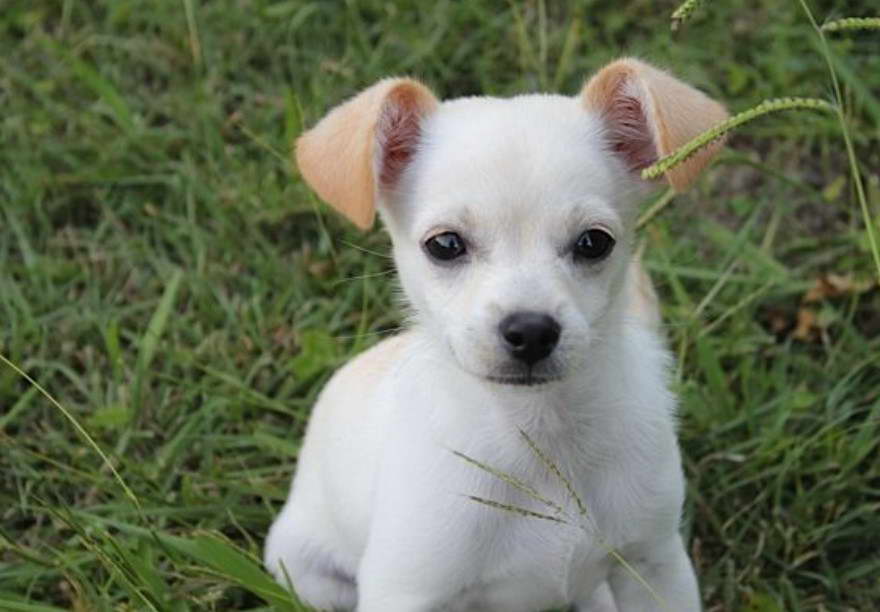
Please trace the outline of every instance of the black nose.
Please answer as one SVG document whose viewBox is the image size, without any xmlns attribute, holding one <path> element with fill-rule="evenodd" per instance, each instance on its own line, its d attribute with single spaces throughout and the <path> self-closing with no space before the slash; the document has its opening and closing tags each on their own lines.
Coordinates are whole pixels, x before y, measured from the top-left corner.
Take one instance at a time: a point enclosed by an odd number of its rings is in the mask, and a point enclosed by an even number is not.
<svg viewBox="0 0 880 612">
<path fill-rule="evenodd" d="M 549 315 L 536 312 L 523 311 L 510 314 L 501 321 L 499 330 L 506 343 L 513 357 L 531 366 L 550 355 L 559 340 L 561 328 L 557 321 Z"/>
</svg>

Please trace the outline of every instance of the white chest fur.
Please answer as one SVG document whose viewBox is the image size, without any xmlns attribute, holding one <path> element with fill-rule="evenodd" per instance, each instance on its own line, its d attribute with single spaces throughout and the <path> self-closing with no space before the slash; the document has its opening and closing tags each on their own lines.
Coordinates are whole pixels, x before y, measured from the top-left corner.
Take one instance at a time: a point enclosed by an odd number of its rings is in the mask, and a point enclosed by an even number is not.
<svg viewBox="0 0 880 612">
<path fill-rule="evenodd" d="M 463 385 L 458 371 L 431 370 L 437 386 L 420 386 L 416 359 L 395 376 L 394 404 L 401 409 L 391 430 L 405 433 L 401 439 L 388 439 L 377 494 L 388 501 L 380 511 L 398 515 L 398 519 L 431 533 L 429 549 L 436 551 L 448 548 L 454 569 L 446 583 L 462 585 L 463 609 L 530 610 L 573 601 L 605 579 L 611 560 L 610 552 L 677 523 L 682 491 L 679 461 L 673 430 L 671 399 L 664 387 L 662 353 L 652 354 L 658 347 L 637 334 L 629 339 L 642 358 L 642 368 L 613 372 L 596 368 L 573 386 L 526 395 Z M 515 508 L 557 519 L 521 516 Z M 478 502 L 469 496 L 508 506 L 507 510 Z M 483 463 L 483 468 L 472 464 L 453 451 Z"/>
</svg>

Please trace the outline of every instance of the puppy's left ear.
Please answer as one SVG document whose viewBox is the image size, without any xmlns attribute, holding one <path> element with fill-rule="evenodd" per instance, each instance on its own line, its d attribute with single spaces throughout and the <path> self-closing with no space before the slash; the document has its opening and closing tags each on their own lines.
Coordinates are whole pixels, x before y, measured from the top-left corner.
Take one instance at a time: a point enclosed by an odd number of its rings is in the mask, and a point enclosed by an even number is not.
<svg viewBox="0 0 880 612">
<path fill-rule="evenodd" d="M 635 59 L 621 59 L 607 65 L 588 81 L 581 92 L 581 98 L 586 108 L 599 114 L 606 123 L 609 148 L 634 172 L 644 169 L 714 125 L 729 117 L 724 107 L 701 92 L 661 70 Z M 665 174 L 666 179 L 678 192 L 686 189 L 723 145 L 718 140 Z"/>
<path fill-rule="evenodd" d="M 406 78 L 390 78 L 380 81 L 334 109 L 297 140 L 295 157 L 299 168 L 306 181 L 320 197 L 360 228 L 367 229 L 373 225 L 378 200 L 395 186 L 403 171 L 415 155 L 421 134 L 421 121 L 438 106 L 438 100 L 430 90 L 418 81 Z"/>
</svg>

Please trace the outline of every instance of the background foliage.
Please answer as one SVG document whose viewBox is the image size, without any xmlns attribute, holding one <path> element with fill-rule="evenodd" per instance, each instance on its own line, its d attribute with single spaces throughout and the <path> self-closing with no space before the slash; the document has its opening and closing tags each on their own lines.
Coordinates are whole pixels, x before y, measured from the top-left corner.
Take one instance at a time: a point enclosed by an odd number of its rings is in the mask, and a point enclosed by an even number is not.
<svg viewBox="0 0 880 612">
<path fill-rule="evenodd" d="M 574 2 L 410 0 L 177 2 L 5 0 L 0 18 L 0 353 L 34 378 L 62 405 L 56 406 L 8 364 L 0 364 L 0 609 L 129 610 L 298 609 L 257 567 L 261 541 L 286 492 L 300 436 L 315 395 L 336 366 L 399 325 L 384 233 L 357 234 L 315 201 L 288 164 L 289 142 L 330 106 L 384 75 L 408 73 L 423 78 L 445 97 L 544 90 L 576 93 L 585 77 L 608 59 L 631 53 L 668 67 L 738 111 L 777 96 L 832 97 L 828 72 L 815 35 L 797 1 L 707 2 L 674 34 L 669 26 L 674 3 L 648 0 Z M 681 401 L 681 434 L 691 488 L 688 507 L 690 545 L 709 610 L 868 610 L 880 594 L 880 420 L 880 296 L 837 122 L 829 114 L 795 113 L 760 119 L 736 133 L 728 150 L 692 193 L 677 199 L 645 227 L 648 266 L 661 290 Z M 880 30 L 829 35 L 875 224 L 880 211 Z M 818 19 L 876 15 L 875 1 L 811 1 Z M 105 451 L 118 472 L 116 477 L 74 421 Z"/>
</svg>

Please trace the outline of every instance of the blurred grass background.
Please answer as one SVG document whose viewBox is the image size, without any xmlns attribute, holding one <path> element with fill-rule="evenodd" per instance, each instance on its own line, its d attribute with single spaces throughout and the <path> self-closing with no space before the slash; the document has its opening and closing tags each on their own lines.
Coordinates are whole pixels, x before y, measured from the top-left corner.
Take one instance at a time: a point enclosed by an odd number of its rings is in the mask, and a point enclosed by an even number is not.
<svg viewBox="0 0 880 612">
<path fill-rule="evenodd" d="M 403 1 L 3 1 L 0 19 L 0 353 L 35 379 L 68 410 L 70 419 L 9 365 L 0 362 L 0 610 L 165 610 L 298 609 L 257 567 L 262 538 L 287 492 L 300 436 L 314 397 L 335 367 L 400 324 L 384 233 L 358 234 L 318 203 L 289 167 L 291 139 L 337 102 L 385 75 L 409 74 L 422 78 L 444 97 L 546 90 L 575 93 L 593 70 L 612 58 L 631 53 L 672 69 L 739 112 L 770 96 L 832 97 L 831 84 L 817 38 L 797 1 L 708 2 L 675 34 L 669 28 L 674 2 Z M 688 537 L 708 610 L 870 610 L 880 601 L 880 295 L 837 121 L 829 114 L 793 113 L 764 118 L 737 132 L 719 161 L 689 195 L 680 197 L 646 226 L 647 262 L 662 294 L 681 398 L 681 434 L 689 480 Z M 880 210 L 880 30 L 829 35 L 875 224 Z M 809 1 L 819 20 L 877 14 L 876 1 Z M 110 457 L 127 491 L 71 420 L 75 419 Z"/>
</svg>

